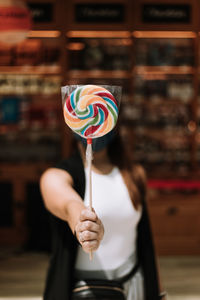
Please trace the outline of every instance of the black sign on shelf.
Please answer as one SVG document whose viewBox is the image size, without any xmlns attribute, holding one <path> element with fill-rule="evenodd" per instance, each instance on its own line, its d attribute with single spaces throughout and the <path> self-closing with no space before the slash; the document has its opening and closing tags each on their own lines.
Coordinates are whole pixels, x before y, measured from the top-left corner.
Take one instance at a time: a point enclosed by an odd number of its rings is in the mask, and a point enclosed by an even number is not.
<svg viewBox="0 0 200 300">
<path fill-rule="evenodd" d="M 84 4 L 76 4 L 75 7 L 75 18 L 76 22 L 87 23 L 120 23 L 124 22 L 125 18 L 124 11 L 125 13 L 124 5 L 122 4 L 105 4 L 107 3 L 101 4 L 96 4 L 86 3 Z"/>
<path fill-rule="evenodd" d="M 53 8 L 53 3 L 28 3 L 28 6 L 31 12 L 32 18 L 34 23 L 49 23 L 53 21 L 53 12 L 54 6 Z"/>
<path fill-rule="evenodd" d="M 191 21 L 191 5 L 187 4 L 143 4 L 142 7 L 142 19 L 144 23 L 190 23 Z"/>
</svg>

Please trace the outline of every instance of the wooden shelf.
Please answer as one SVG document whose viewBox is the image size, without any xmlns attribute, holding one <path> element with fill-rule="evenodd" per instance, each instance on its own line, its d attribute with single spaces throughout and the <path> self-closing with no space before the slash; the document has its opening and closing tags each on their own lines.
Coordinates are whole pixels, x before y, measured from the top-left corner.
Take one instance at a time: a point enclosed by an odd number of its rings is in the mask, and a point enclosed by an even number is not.
<svg viewBox="0 0 200 300">
<path fill-rule="evenodd" d="M 0 170 L 0 180 L 8 180 L 12 178 L 14 180 L 19 179 L 17 180 L 22 179 L 27 181 L 31 180 L 35 180 L 38 181 L 40 176 L 44 170 L 45 170 L 52 165 L 52 163 L 34 162 L 16 163 L 18 162 L 14 163 L 13 162 L 11 163 L 1 163 Z"/>
<path fill-rule="evenodd" d="M 56 101 L 54 100 L 61 99 L 59 94 L 57 93 L 53 93 L 31 92 L 23 92 L 19 91 L 21 92 L 9 93 L 10 92 L 2 93 L 0 91 L 0 96 L 22 96 L 32 97 L 32 101 L 35 103 L 41 103 L 41 98 L 44 99 L 46 104 L 52 103 Z M 58 106 L 60 106 L 60 103 L 58 103 Z"/>
<path fill-rule="evenodd" d="M 156 100 L 151 99 L 151 95 L 149 98 L 141 96 L 139 96 L 141 99 L 137 100 L 138 99 L 134 100 L 135 95 L 132 96 L 133 100 L 128 104 L 138 105 L 137 104 L 141 105 L 141 104 L 145 106 L 152 107 L 152 106 L 154 107 L 162 105 L 172 105 L 170 106 L 176 105 L 189 106 L 193 100 L 193 98 L 191 98 L 185 101 L 186 100 L 181 100 L 181 98 L 168 98 L 160 97 L 156 95 Z M 137 94 L 136 97 L 138 97 L 138 96 Z M 154 97 L 153 95 L 152 98 Z"/>
<path fill-rule="evenodd" d="M 28 35 L 28 38 L 52 38 L 50 39 L 55 38 L 59 38 L 61 36 L 61 32 L 57 30 L 32 30 L 34 31 L 30 31 Z"/>
<path fill-rule="evenodd" d="M 86 30 L 78 31 L 74 30 L 76 31 L 68 31 L 66 34 L 67 37 L 70 38 L 123 38 L 121 39 L 127 38 L 131 38 L 131 33 L 128 31 L 107 31 L 109 30 L 103 31 L 98 31 Z"/>
<path fill-rule="evenodd" d="M 148 31 L 142 30 L 144 31 L 133 31 L 132 35 L 136 38 L 156 38 L 175 39 L 182 38 L 180 39 L 196 38 L 197 36 L 197 34 L 195 32 L 191 31 L 166 31 L 168 30 L 162 31 L 157 30 L 152 31 Z"/>
<path fill-rule="evenodd" d="M 137 74 L 148 74 L 146 73 L 153 74 L 175 74 L 179 75 L 191 74 L 195 74 L 195 68 L 191 66 L 137 66 L 133 68 L 133 72 Z"/>
<path fill-rule="evenodd" d="M 100 70 L 86 70 L 88 71 L 82 70 L 71 70 L 67 72 L 69 77 L 72 79 L 75 79 L 80 78 L 78 79 L 84 78 L 84 79 L 88 77 L 89 78 L 118 78 L 129 79 L 131 75 L 132 74 L 128 71 L 112 70 L 108 71 Z"/>
<path fill-rule="evenodd" d="M 57 75 L 61 73 L 61 66 L 56 65 L 54 66 L 46 66 L 40 65 L 42 66 L 1 66 L 0 69 L 0 74 L 8 74 L 13 75 L 11 74 L 24 75 L 32 74 L 41 75 Z"/>
</svg>

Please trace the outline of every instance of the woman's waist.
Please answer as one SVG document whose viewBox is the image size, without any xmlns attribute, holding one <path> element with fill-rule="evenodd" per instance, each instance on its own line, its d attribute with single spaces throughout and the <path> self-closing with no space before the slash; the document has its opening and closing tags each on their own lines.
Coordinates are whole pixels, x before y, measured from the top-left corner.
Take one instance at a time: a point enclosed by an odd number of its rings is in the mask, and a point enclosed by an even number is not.
<svg viewBox="0 0 200 300">
<path fill-rule="evenodd" d="M 87 264 L 81 266 L 77 264 L 76 263 L 75 272 L 75 277 L 78 279 L 84 278 L 85 279 L 97 278 L 98 279 L 114 279 L 122 277 L 131 271 L 136 264 L 137 264 L 137 260 L 136 253 L 132 254 L 124 261 L 119 265 L 112 268 L 109 265 L 109 267 L 105 264 L 96 264 L 96 268 L 95 269 L 95 265 L 91 266 L 93 264 L 92 261 L 88 261 L 90 265 L 87 266 Z"/>
</svg>

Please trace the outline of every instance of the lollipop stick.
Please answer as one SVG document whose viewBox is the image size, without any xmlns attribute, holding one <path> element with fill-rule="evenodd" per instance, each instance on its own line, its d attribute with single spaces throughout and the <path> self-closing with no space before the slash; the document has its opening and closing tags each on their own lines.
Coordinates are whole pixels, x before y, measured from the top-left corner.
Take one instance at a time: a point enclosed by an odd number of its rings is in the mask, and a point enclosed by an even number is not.
<svg viewBox="0 0 200 300">
<path fill-rule="evenodd" d="M 87 139 L 86 157 L 86 158 L 88 166 L 88 174 L 89 190 L 89 207 L 92 212 L 92 176 L 91 172 L 92 160 L 92 139 Z M 90 251 L 90 260 L 92 260 L 93 254 L 92 256 L 92 251 Z"/>
</svg>

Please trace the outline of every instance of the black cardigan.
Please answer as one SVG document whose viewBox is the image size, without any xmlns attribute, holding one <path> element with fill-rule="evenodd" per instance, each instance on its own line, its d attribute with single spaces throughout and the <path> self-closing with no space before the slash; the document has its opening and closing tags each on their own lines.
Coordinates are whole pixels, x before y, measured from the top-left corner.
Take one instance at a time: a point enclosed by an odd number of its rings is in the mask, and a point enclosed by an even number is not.
<svg viewBox="0 0 200 300">
<path fill-rule="evenodd" d="M 52 254 L 46 281 L 46 285 L 44 293 L 44 300 L 70 300 L 70 296 L 73 282 L 74 267 L 76 256 L 78 243 L 67 223 L 50 214 L 52 231 Z M 138 259 L 142 268 L 144 276 L 145 296 L 145 300 L 159 300 L 159 294 L 157 270 L 156 266 L 154 250 L 148 214 L 145 202 L 143 200 L 143 211 L 141 219 L 138 225 L 138 232 L 137 247 Z M 80 155 L 77 153 L 69 159 L 61 162 L 55 167 L 65 170 L 71 174 L 74 184 L 74 188 L 82 198 L 84 198 L 85 186 L 85 176 L 83 164 Z"/>
</svg>

